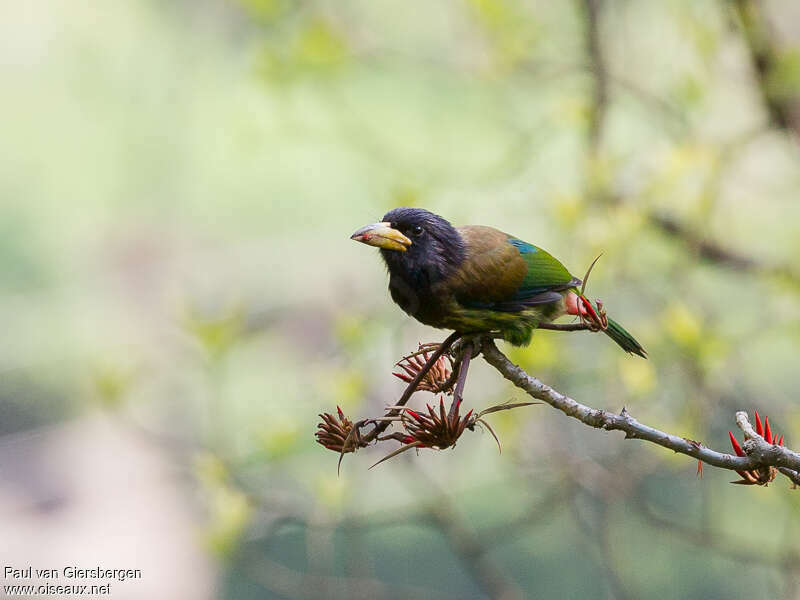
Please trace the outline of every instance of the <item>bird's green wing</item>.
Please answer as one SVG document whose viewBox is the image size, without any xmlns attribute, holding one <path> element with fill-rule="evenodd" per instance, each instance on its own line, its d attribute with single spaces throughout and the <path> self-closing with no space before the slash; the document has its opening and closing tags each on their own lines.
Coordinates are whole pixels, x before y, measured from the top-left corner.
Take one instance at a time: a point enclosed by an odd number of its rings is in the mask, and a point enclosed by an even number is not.
<svg viewBox="0 0 800 600">
<path fill-rule="evenodd" d="M 513 237 L 508 237 L 508 243 L 518 250 L 521 257 L 527 265 L 527 272 L 515 294 L 515 299 L 522 299 L 549 291 L 561 291 L 581 284 L 580 280 L 572 276 L 566 268 L 556 259 L 546 251 L 538 247 Z"/>
<path fill-rule="evenodd" d="M 580 280 L 573 277 L 561 263 L 544 250 L 490 227 L 470 226 L 458 228 L 466 247 L 466 258 L 449 283 L 455 296 L 464 307 L 481 308 L 501 311 L 516 312 L 530 306 L 554 302 L 561 299 L 560 292 L 580 284 Z"/>
</svg>

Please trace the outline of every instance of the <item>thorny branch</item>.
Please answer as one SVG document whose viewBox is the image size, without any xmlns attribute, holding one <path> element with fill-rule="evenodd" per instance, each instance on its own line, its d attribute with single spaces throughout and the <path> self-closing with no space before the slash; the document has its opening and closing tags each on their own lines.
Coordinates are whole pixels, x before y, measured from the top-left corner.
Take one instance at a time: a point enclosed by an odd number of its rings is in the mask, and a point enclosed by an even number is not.
<svg viewBox="0 0 800 600">
<path fill-rule="evenodd" d="M 538 324 L 539 329 L 559 331 L 592 331 L 592 326 L 585 322 L 571 323 L 543 323 Z"/>
<path fill-rule="evenodd" d="M 466 429 L 473 431 L 477 425 L 490 432 L 502 452 L 500 440 L 484 416 L 495 412 L 529 406 L 537 402 L 506 403 L 486 408 L 478 412 L 470 410 L 462 417 L 459 409 L 463 399 L 463 392 L 471 356 L 478 354 L 480 338 L 454 332 L 440 344 L 420 344 L 418 350 L 406 356 L 397 364 L 406 373 L 394 372 L 396 376 L 410 383 L 396 404 L 388 406 L 383 416 L 363 419 L 354 422 L 347 418 L 341 408 L 337 406 L 337 414 L 322 413 L 315 436 L 318 443 L 329 449 L 339 453 L 338 470 L 345 454 L 367 446 L 373 441 L 380 442 L 391 440 L 399 441 L 403 446 L 385 456 L 370 468 L 411 449 L 436 448 L 442 450 L 453 447 Z M 440 397 L 438 410 L 429 404 L 425 405 L 428 411 L 414 411 L 404 405 L 417 390 L 439 392 L 448 390 L 456 373 L 457 377 L 449 410 L 445 413 L 444 398 Z M 395 422 L 403 429 L 386 435 L 379 435 Z M 374 428 L 366 435 L 361 435 L 361 429 L 370 425 Z M 451 374 L 446 365 L 448 361 L 455 369 Z M 460 339 L 463 343 L 456 350 L 455 343 Z M 426 358 L 425 363 L 419 358 L 420 354 Z"/>
<path fill-rule="evenodd" d="M 625 409 L 619 414 L 589 407 L 553 389 L 515 365 L 497 348 L 492 340 L 483 340 L 482 351 L 485 360 L 511 382 L 534 398 L 542 401 L 589 426 L 610 431 L 615 430 L 624 432 L 627 438 L 645 440 L 720 468 L 737 471 L 756 470 L 760 467 L 773 466 L 777 468 L 795 484 L 800 484 L 800 455 L 782 446 L 769 444 L 750 426 L 746 413 L 740 412 L 736 415 L 737 424 L 748 439 L 744 445 L 747 456 L 742 457 L 718 452 L 704 446 L 698 442 L 664 432 L 641 423 L 631 416 Z"/>
<path fill-rule="evenodd" d="M 641 439 L 692 457 L 703 463 L 738 472 L 745 480 L 736 483 L 767 485 L 779 471 L 796 485 L 800 485 L 800 455 L 782 445 L 783 439 L 771 433 L 768 419 L 763 427 L 756 412 L 756 429 L 751 426 L 746 412 L 736 412 L 736 423 L 746 439 L 741 447 L 731 434 L 735 455 L 715 451 L 698 442 L 653 428 L 638 421 L 624 409 L 618 414 L 584 405 L 550 387 L 512 363 L 496 346 L 492 338 L 466 338 L 460 349 L 464 353 L 452 375 L 440 369 L 440 376 L 449 380 L 458 372 L 458 381 L 449 413 L 445 415 L 444 402 L 441 398 L 438 411 L 429 405 L 427 414 L 406 408 L 405 404 L 424 377 L 462 335 L 455 333 L 449 336 L 420 368 L 397 404 L 388 407 L 384 417 L 359 421 L 354 424 L 339 411 L 339 418 L 325 413 L 317 435 L 319 442 L 331 449 L 340 451 L 340 461 L 345 452 L 353 451 L 374 441 L 396 440 L 404 445 L 380 460 L 377 464 L 413 448 L 433 448 L 444 449 L 454 447 L 465 428 L 472 430 L 478 423 L 485 428 L 499 441 L 491 427 L 482 417 L 492 412 L 513 409 L 533 404 L 529 402 L 512 403 L 488 408 L 475 414 L 470 410 L 463 418 L 459 412 L 469 356 L 483 355 L 485 360 L 511 382 L 529 395 L 594 428 L 624 432 L 626 439 Z M 395 422 L 405 429 L 380 437 L 377 432 L 382 432 Z M 362 438 L 359 428 L 372 423 L 375 428 Z M 443 384 L 432 382 L 435 387 Z"/>
<path fill-rule="evenodd" d="M 425 365 L 419 372 L 415 379 L 410 382 L 400 399 L 394 404 L 400 408 L 405 405 L 416 390 L 419 384 L 438 359 L 451 347 L 453 343 L 461 337 L 460 333 L 455 332 L 446 339 L 427 361 Z M 362 439 L 365 444 L 370 442 L 375 439 L 388 428 L 391 422 L 386 421 L 376 424 L 375 428 Z M 392 417 L 400 414 L 400 409 L 394 409 L 386 415 Z"/>
</svg>

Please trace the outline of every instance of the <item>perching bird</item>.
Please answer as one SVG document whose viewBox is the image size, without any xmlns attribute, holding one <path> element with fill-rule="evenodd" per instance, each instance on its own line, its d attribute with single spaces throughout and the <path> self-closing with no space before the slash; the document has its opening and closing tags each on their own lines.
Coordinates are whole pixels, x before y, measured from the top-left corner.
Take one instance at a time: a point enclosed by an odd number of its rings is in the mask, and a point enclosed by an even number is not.
<svg viewBox="0 0 800 600">
<path fill-rule="evenodd" d="M 404 311 L 424 324 L 439 328 L 455 330 L 462 334 L 499 333 L 513 345 L 525 345 L 530 342 L 533 329 L 565 314 L 597 316 L 598 308 L 583 296 L 577 287 L 582 284 L 560 262 L 544 250 L 493 228 L 484 226 L 453 227 L 447 220 L 424 209 L 412 208 L 397 208 L 388 212 L 381 222 L 360 228 L 350 238 L 379 248 L 390 274 L 389 288 L 392 298 Z M 607 319 L 606 334 L 625 351 L 647 358 L 644 349 L 624 328 L 611 319 Z"/>
</svg>

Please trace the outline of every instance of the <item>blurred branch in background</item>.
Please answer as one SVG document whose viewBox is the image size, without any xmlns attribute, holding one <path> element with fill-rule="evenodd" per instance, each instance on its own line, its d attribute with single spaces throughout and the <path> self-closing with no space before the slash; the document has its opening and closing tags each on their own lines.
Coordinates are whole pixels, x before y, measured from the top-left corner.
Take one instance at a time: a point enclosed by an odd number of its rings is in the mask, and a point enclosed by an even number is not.
<svg viewBox="0 0 800 600">
<path fill-rule="evenodd" d="M 603 0 L 581 0 L 585 14 L 587 52 L 594 81 L 592 100 L 589 116 L 588 134 L 589 146 L 588 154 L 590 161 L 596 161 L 602 139 L 608 104 L 609 86 L 609 76 L 602 45 L 600 26 L 600 17 Z"/>
<path fill-rule="evenodd" d="M 753 60 L 754 69 L 772 125 L 788 131 L 798 137 L 800 133 L 800 50 L 793 49 L 781 54 L 757 0 L 733 0 L 742 33 Z M 602 45 L 601 26 L 604 4 L 604 0 L 579 0 L 586 25 L 586 49 L 589 67 L 594 79 L 587 129 L 588 148 L 586 152 L 588 161 L 585 191 L 588 197 L 600 194 L 596 199 L 602 202 L 610 200 L 611 190 L 597 188 L 592 173 L 602 159 L 601 152 L 604 125 L 609 107 L 609 80 L 615 78 L 610 72 Z M 648 214 L 648 222 L 658 230 L 679 240 L 701 259 L 720 264 L 742 271 L 774 276 L 800 286 L 800 266 L 788 264 L 771 264 L 749 254 L 741 253 L 734 248 L 728 248 L 700 233 L 678 219 L 661 211 L 653 211 Z M 778 73 L 780 59 L 791 64 L 796 73 L 790 77 L 797 79 L 796 89 L 790 86 L 782 93 L 776 92 L 769 82 L 785 80 L 787 73 Z M 735 142 L 724 146 L 720 161 L 739 150 L 755 137 L 751 132 Z M 707 186 L 711 202 L 719 194 L 718 183 L 721 166 L 711 172 Z M 624 202 L 622 198 L 616 197 L 613 201 Z"/>
<path fill-rule="evenodd" d="M 361 599 L 365 600 L 378 599 L 396 599 L 414 597 L 451 599 L 455 597 L 448 594 L 440 594 L 428 588 L 411 585 L 389 584 L 376 579 L 342 576 L 326 576 L 292 569 L 276 561 L 253 557 L 247 569 L 248 575 L 255 581 L 260 582 L 267 591 L 291 598 Z"/>
<path fill-rule="evenodd" d="M 744 536 L 735 537 L 725 532 L 696 529 L 689 527 L 684 524 L 671 521 L 657 514 L 656 510 L 648 504 L 645 499 L 637 496 L 635 500 L 638 513 L 645 519 L 647 523 L 658 529 L 672 533 L 685 539 L 695 546 L 707 549 L 729 557 L 738 562 L 745 564 L 761 564 L 765 566 L 777 566 L 792 567 L 797 564 L 798 557 L 792 549 L 779 554 L 768 548 L 753 547 Z"/>
<path fill-rule="evenodd" d="M 473 530 L 472 525 L 460 516 L 460 510 L 456 504 L 458 499 L 443 493 L 434 478 L 426 476 L 424 469 L 417 469 L 418 473 L 423 474 L 425 484 L 440 496 L 440 501 L 431 504 L 428 513 L 437 527 L 442 531 L 453 551 L 462 561 L 466 570 L 489 598 L 509 600 L 526 598 L 526 594 L 486 555 L 496 539 L 487 535 L 486 532 Z"/>
<path fill-rule="evenodd" d="M 709 239 L 693 230 L 673 217 L 661 214 L 649 214 L 649 221 L 660 231 L 681 241 L 685 245 L 687 250 L 697 255 L 700 259 L 736 270 L 761 276 L 766 275 L 788 280 L 796 286 L 800 286 L 800 269 L 794 265 L 786 265 L 770 264 L 751 255 L 738 252 L 734 249 L 725 247 L 714 241 Z"/>
<path fill-rule="evenodd" d="M 733 0 L 738 25 L 750 55 L 755 78 L 772 126 L 787 131 L 796 141 L 800 139 L 800 51 L 796 46 L 800 38 L 800 31 L 794 31 L 795 37 L 795 47 L 785 48 L 775 31 L 763 2 L 759 0 Z"/>
</svg>

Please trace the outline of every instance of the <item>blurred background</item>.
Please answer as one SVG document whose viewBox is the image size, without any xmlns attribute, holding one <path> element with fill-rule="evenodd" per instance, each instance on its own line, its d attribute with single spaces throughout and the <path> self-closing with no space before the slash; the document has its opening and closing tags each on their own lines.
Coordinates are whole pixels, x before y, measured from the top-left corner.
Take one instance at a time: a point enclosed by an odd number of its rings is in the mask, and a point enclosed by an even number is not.
<svg viewBox="0 0 800 600">
<path fill-rule="evenodd" d="M 785 477 L 765 488 L 728 485 L 737 475 L 708 467 L 698 479 L 695 460 L 587 427 L 543 405 L 489 416 L 504 445 L 500 455 L 489 433 L 466 432 L 455 450 L 411 452 L 367 471 L 391 444 L 347 455 L 337 478 L 336 455 L 313 441 L 319 413 L 341 408 L 352 418 L 378 415 L 403 389 L 391 373 L 395 361 L 422 342 L 441 341 L 447 333 L 420 326 L 391 303 L 377 252 L 347 239 L 354 230 L 399 205 L 424 206 L 458 224 L 490 224 L 548 249 L 579 276 L 602 251 L 588 290 L 644 344 L 651 360 L 628 357 L 603 336 L 542 331 L 525 350 L 502 346 L 513 360 L 550 385 L 593 407 L 629 411 L 642 422 L 727 452 L 736 409 L 766 413 L 791 448 L 800 446 L 800 417 L 796 389 L 800 335 L 800 4 L 780 1 L 466 0 L 388 2 L 372 0 L 230 0 L 94 2 L 35 0 L 0 3 L 1 142 L 0 186 L 0 565 L 141 568 L 142 579 L 112 583 L 113 598 L 270 599 L 319 598 L 800 598 L 800 504 Z M 465 402 L 476 409 L 525 396 L 479 359 L 471 368 Z M 412 405 L 434 399 L 420 392 Z"/>
</svg>

